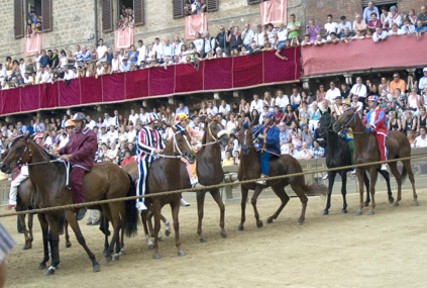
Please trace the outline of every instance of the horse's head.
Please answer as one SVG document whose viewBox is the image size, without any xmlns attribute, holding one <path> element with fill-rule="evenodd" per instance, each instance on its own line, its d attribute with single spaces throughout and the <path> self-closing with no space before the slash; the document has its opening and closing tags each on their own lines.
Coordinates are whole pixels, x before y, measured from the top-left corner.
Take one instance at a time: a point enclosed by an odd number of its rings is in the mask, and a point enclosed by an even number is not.
<svg viewBox="0 0 427 288">
<path fill-rule="evenodd" d="M 244 155 L 248 155 L 250 151 L 250 150 L 254 148 L 253 138 L 252 129 L 252 125 L 249 125 L 246 129 L 245 127 L 241 136 L 240 142 L 241 146 L 241 153 Z"/>
<path fill-rule="evenodd" d="M 31 154 L 29 150 L 29 142 L 30 140 L 28 135 L 17 136 L 10 144 L 6 152 L 2 154 L 2 161 L 0 165 L 0 169 L 3 173 L 10 174 L 13 169 L 19 165 L 27 163 L 31 160 Z"/>
<path fill-rule="evenodd" d="M 211 121 L 208 125 L 207 129 L 210 136 L 215 141 L 219 143 L 220 145 L 225 146 L 228 144 L 230 136 L 229 133 L 221 123 L 215 119 Z"/>
<path fill-rule="evenodd" d="M 172 129 L 174 133 L 173 138 L 173 151 L 179 155 L 187 159 L 187 160 L 190 164 L 194 163 L 196 157 L 195 152 L 191 144 L 190 145 L 191 138 L 188 134 L 188 132 L 184 129 L 178 129 L 172 125 Z"/>
<path fill-rule="evenodd" d="M 333 121 L 333 120 L 330 114 L 329 113 L 325 113 L 324 115 L 323 113 L 319 121 L 319 133 L 320 137 L 325 138 L 326 138 L 328 132 L 331 131 L 332 131 Z"/>
<path fill-rule="evenodd" d="M 356 119 L 357 115 L 356 110 L 355 108 L 349 108 L 334 122 L 333 126 L 333 130 L 338 133 L 339 132 L 344 130 L 348 128 L 352 128 L 354 129 L 356 125 Z"/>
</svg>

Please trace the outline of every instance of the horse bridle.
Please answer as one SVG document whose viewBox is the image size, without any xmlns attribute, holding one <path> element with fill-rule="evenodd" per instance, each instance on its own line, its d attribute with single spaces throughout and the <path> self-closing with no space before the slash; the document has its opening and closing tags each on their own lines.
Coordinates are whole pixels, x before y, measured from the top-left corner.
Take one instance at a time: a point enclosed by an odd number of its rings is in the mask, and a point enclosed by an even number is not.
<svg viewBox="0 0 427 288">
<path fill-rule="evenodd" d="M 174 153 L 177 152 L 179 156 L 174 158 L 179 158 L 184 157 L 184 155 L 179 147 L 177 143 L 176 135 L 179 133 L 181 133 L 183 135 L 183 137 L 185 140 L 187 145 L 191 148 L 193 148 L 189 142 L 185 134 L 183 134 L 180 132 L 182 131 L 176 131 L 173 136 L 173 149 Z M 166 155 L 161 155 L 164 156 L 168 156 Z"/>
<path fill-rule="evenodd" d="M 214 136 L 211 129 L 211 126 L 214 121 L 213 121 L 207 125 L 207 130 L 209 137 L 210 137 L 215 141 L 205 143 L 205 144 L 200 145 L 203 147 L 204 146 L 213 145 L 217 143 L 218 143 L 218 139 L 222 137 L 223 135 L 227 134 L 227 135 L 229 134 L 227 130 L 225 129 L 223 129 L 222 130 L 218 132 L 217 137 Z M 221 127 L 222 128 L 222 124 L 218 123 Z"/>
</svg>

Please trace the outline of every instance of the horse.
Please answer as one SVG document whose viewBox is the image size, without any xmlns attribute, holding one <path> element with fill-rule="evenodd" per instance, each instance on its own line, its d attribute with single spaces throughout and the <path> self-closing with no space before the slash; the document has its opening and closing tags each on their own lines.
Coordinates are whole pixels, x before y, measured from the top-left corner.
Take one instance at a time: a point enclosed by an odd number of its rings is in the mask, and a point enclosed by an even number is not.
<svg viewBox="0 0 427 288">
<path fill-rule="evenodd" d="M 66 187 L 68 177 L 66 163 L 55 158 L 38 145 L 26 135 L 15 138 L 11 144 L 0 166 L 0 170 L 5 173 L 9 173 L 11 169 L 21 164 L 28 164 L 30 179 L 35 188 L 34 199 L 36 208 L 44 208 L 72 204 L 72 194 Z M 95 201 L 136 195 L 135 188 L 129 176 L 117 165 L 106 162 L 94 165 L 90 172 L 84 174 L 83 183 L 86 201 Z M 96 272 L 100 271 L 100 266 L 92 252 L 88 247 L 75 216 L 75 208 L 63 210 L 49 211 L 44 213 L 47 225 L 42 224 L 44 244 L 47 243 L 46 236 L 50 241 L 52 262 L 45 275 L 54 274 L 60 262 L 58 242 L 61 229 L 61 220 L 65 218 L 73 230 L 80 245 L 84 248 L 92 263 L 92 270 Z M 103 214 L 112 222 L 114 230 L 112 239 L 105 252 L 105 257 L 108 262 L 112 259 L 111 254 L 115 246 L 117 256 L 120 251 L 119 231 L 123 226 L 128 237 L 137 232 L 137 213 L 134 199 L 124 202 L 117 202 L 89 207 L 93 209 L 102 209 Z M 48 260 L 46 254 L 39 267 L 45 267 Z M 49 231 L 46 230 L 48 224 Z"/>
<path fill-rule="evenodd" d="M 221 161 L 221 145 L 225 146 L 228 144 L 229 134 L 222 124 L 216 120 L 212 120 L 207 126 L 202 139 L 202 147 L 196 154 L 196 173 L 200 184 L 206 186 L 216 185 L 222 183 L 224 176 Z M 209 191 L 218 206 L 220 210 L 220 223 L 219 223 L 221 230 L 220 234 L 222 238 L 226 238 L 227 234 L 224 227 L 225 210 L 225 206 L 222 200 L 219 188 L 209 190 L 202 190 L 197 192 L 198 222 L 197 232 L 199 236 L 199 241 L 203 243 L 207 241 L 202 232 L 202 222 L 204 214 L 204 210 L 205 194 Z"/>
<path fill-rule="evenodd" d="M 238 232 L 244 230 L 245 214 L 246 205 L 248 194 L 248 190 L 255 190 L 251 200 L 254 211 L 257 227 L 260 228 L 264 225 L 261 220 L 256 206 L 258 197 L 264 188 L 271 187 L 276 195 L 280 198 L 281 202 L 280 206 L 273 215 L 267 218 L 267 223 L 272 223 L 279 215 L 290 199 L 284 189 L 287 185 L 291 185 L 291 187 L 300 199 L 302 206 L 301 214 L 297 222 L 299 225 L 304 223 L 307 204 L 308 200 L 307 196 L 326 195 L 326 186 L 317 184 L 307 185 L 303 175 L 298 176 L 294 176 L 277 180 L 268 180 L 265 186 L 257 183 L 241 184 L 241 191 L 242 196 L 241 201 L 241 221 L 237 228 Z M 243 132 L 241 144 L 240 165 L 238 171 L 238 180 L 241 181 L 256 179 L 260 178 L 260 168 L 259 153 L 255 148 L 252 135 L 251 126 Z M 303 173 L 302 167 L 296 159 L 290 155 L 285 154 L 275 159 L 270 160 L 270 175 L 274 176 L 298 173 Z"/>
<path fill-rule="evenodd" d="M 165 148 L 163 154 L 159 154 L 157 159 L 153 161 L 147 175 L 146 195 L 154 195 L 158 193 L 179 189 L 187 189 L 192 187 L 189 176 L 184 163 L 179 159 L 182 157 L 186 158 L 189 163 L 194 163 L 195 159 L 195 154 L 193 149 L 189 142 L 189 137 L 187 131 L 180 131 L 172 126 L 173 136 L 167 143 Z M 175 236 L 175 244 L 177 248 L 177 252 L 178 256 L 186 256 L 182 247 L 179 230 L 179 212 L 180 206 L 181 192 L 157 197 L 149 197 L 145 199 L 145 203 L 148 209 L 141 213 L 144 225 L 146 224 L 149 211 L 151 210 L 154 216 L 154 234 L 153 259 L 160 259 L 158 246 L 161 216 L 161 209 L 166 203 L 171 206 Z"/>
<path fill-rule="evenodd" d="M 350 152 L 347 142 L 343 139 L 335 132 L 332 130 L 333 120 L 329 114 L 323 114 L 319 121 L 319 133 L 320 137 L 325 138 L 327 142 L 326 164 L 327 168 L 333 168 L 345 166 L 350 166 L 352 163 Z M 322 215 L 328 215 L 331 204 L 331 196 L 335 178 L 338 173 L 341 177 L 342 182 L 341 187 L 341 192 L 343 199 L 343 207 L 341 211 L 343 214 L 347 213 L 346 189 L 347 177 L 347 173 L 352 169 L 345 169 L 337 171 L 328 171 L 328 190 L 327 203 Z M 387 184 L 388 198 L 390 203 L 394 202 L 390 185 L 390 178 L 388 172 L 380 169 L 376 170 L 383 176 Z M 364 181 L 367 191 L 369 191 L 369 179 L 366 172 L 364 174 Z M 369 205 L 370 200 L 369 193 L 367 193 L 367 198 L 365 202 L 365 206 Z"/>
<path fill-rule="evenodd" d="M 354 136 L 355 148 L 355 160 L 356 164 L 366 163 L 379 161 L 380 157 L 378 148 L 375 136 L 371 133 L 366 133 L 366 129 L 357 113 L 354 109 L 349 109 L 338 118 L 333 125 L 333 131 L 338 132 L 348 128 L 352 128 Z M 388 159 L 397 159 L 401 157 L 409 157 L 411 154 L 411 148 L 408 140 L 404 133 L 397 131 L 389 131 L 386 141 L 386 145 L 388 152 Z M 396 161 L 389 163 L 390 169 L 396 180 L 398 188 L 397 198 L 393 205 L 398 207 L 401 200 L 401 190 L 402 182 L 408 175 L 411 182 L 413 193 L 413 205 L 418 206 L 417 195 L 415 188 L 415 180 L 410 161 L 410 159 L 401 160 L 403 166 L 402 175 L 398 170 Z M 359 182 L 360 206 L 355 215 L 361 215 L 363 212 L 363 174 L 368 171 L 371 181 L 370 192 L 372 200 L 370 209 L 368 212 L 369 216 L 375 214 L 375 186 L 377 178 L 377 172 L 379 165 L 361 167 L 356 169 L 356 174 Z"/>
</svg>

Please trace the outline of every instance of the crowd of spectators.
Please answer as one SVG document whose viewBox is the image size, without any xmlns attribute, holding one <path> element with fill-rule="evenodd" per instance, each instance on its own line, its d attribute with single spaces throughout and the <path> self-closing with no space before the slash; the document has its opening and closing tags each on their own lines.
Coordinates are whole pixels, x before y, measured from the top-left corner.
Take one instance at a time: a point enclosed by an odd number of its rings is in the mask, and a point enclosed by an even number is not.
<svg viewBox="0 0 427 288">
<path fill-rule="evenodd" d="M 7 56 L 5 64 L 0 63 L 0 85 L 2 90 L 32 84 L 46 83 L 83 77 L 96 77 L 102 75 L 160 66 L 166 68 L 171 65 L 183 63 L 193 63 L 197 69 L 199 60 L 208 60 L 225 57 L 253 54 L 263 51 L 276 50 L 276 56 L 283 60 L 288 60 L 285 56 L 281 55 L 281 51 L 288 47 L 300 45 L 320 45 L 370 37 L 376 41 L 382 41 L 391 35 L 415 34 L 420 37 L 427 28 L 427 15 L 425 6 L 421 7 L 421 12 L 417 14 L 413 8 L 405 15 L 401 15 L 395 6 L 391 7 L 389 12 L 385 7 L 378 9 L 372 1 L 361 13 L 357 14 L 352 24 L 342 15 L 340 23 L 335 22 L 332 15 L 328 15 L 327 20 L 322 30 L 312 18 L 309 22 L 302 40 L 301 24 L 294 14 L 290 15 L 287 25 L 282 24 L 275 28 L 271 23 L 264 25 L 258 25 L 253 30 L 249 22 L 245 24 L 242 31 L 238 25 L 227 28 L 222 26 L 215 37 L 208 32 L 196 33 L 194 41 L 186 41 L 177 34 L 172 42 L 168 37 L 162 42 L 157 36 L 152 43 L 146 45 L 143 40 L 138 40 L 136 45 L 132 45 L 127 49 L 121 49 L 115 52 L 113 47 L 108 47 L 104 44 L 103 39 L 99 39 L 97 46 L 89 47 L 76 45 L 74 51 L 53 49 L 44 50 L 34 59 L 30 57 L 17 60 Z M 125 27 L 133 24 L 133 10 L 122 5 L 120 9 L 121 13 L 118 26 Z M 205 8 L 205 2 L 201 0 L 195 0 L 187 5 L 191 13 L 201 13 Z M 31 19 L 41 25 L 41 19 L 31 12 Z"/>
<path fill-rule="evenodd" d="M 186 0 L 184 6 L 184 11 L 186 16 L 194 15 L 195 14 L 199 14 L 203 13 L 207 11 L 206 1 L 204 0 Z"/>
<path fill-rule="evenodd" d="M 32 11 L 28 13 L 26 21 L 26 33 L 27 37 L 29 37 L 34 33 L 40 33 L 42 30 L 42 18 L 41 16 L 36 14 L 34 10 L 32 10 Z"/>
<path fill-rule="evenodd" d="M 133 9 L 122 4 L 121 5 L 119 18 L 117 22 L 117 29 L 122 29 L 124 28 L 133 26 L 134 22 L 134 20 Z"/>
<path fill-rule="evenodd" d="M 373 79 L 364 81 L 358 76 L 354 85 L 350 88 L 344 83 L 330 82 L 327 90 L 321 83 L 313 98 L 310 92 L 295 86 L 289 96 L 281 88 L 274 91 L 265 91 L 263 95 L 254 94 L 250 101 L 243 99 L 232 103 L 222 99 L 218 104 L 215 100 L 203 101 L 190 107 L 181 102 L 175 107 L 164 105 L 153 107 L 150 111 L 157 113 L 162 122 L 160 129 L 166 140 L 170 134 L 169 125 L 174 123 L 175 115 L 183 113 L 189 116 L 188 126 L 193 135 L 192 143 L 196 148 L 200 147 L 202 136 L 207 123 L 215 119 L 223 124 L 231 135 L 229 143 L 222 151 L 223 162 L 234 165 L 239 164 L 240 147 L 239 140 L 243 121 L 249 121 L 254 125 L 262 124 L 263 116 L 270 111 L 274 111 L 274 122 L 280 129 L 281 154 L 290 154 L 299 159 L 308 159 L 324 157 L 327 143 L 319 134 L 318 123 L 322 113 L 328 110 L 335 119 L 350 107 L 355 107 L 362 118 L 369 109 L 364 101 L 369 95 L 380 94 L 380 106 L 386 110 L 388 116 L 387 123 L 389 130 L 397 130 L 405 132 L 413 148 L 427 147 L 426 129 L 427 117 L 427 66 L 423 71 L 425 76 L 416 81 L 410 76 L 404 81 L 397 72 L 393 74 L 393 79 L 381 78 L 378 84 Z M 124 113 L 114 110 L 113 114 L 105 113 L 93 119 L 88 115 L 87 124 L 98 136 L 99 149 L 96 158 L 96 162 L 109 161 L 122 165 L 133 160 L 136 153 L 135 141 L 137 133 L 147 119 L 148 111 L 144 106 L 137 111 L 133 109 Z M 4 147 L 8 141 L 17 135 L 28 132 L 35 135 L 39 142 L 49 150 L 64 146 L 69 139 L 65 124 L 69 117 L 65 114 L 62 119 L 53 117 L 49 119 L 34 118 L 28 123 L 5 124 L 0 122 L 0 145 Z"/>
</svg>

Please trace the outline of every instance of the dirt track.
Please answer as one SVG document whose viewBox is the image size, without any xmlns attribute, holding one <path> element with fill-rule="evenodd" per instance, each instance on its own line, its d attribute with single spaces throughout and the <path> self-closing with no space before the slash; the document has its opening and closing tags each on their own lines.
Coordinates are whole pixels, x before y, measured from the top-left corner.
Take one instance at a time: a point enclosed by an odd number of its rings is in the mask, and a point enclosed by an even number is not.
<svg viewBox="0 0 427 288">
<path fill-rule="evenodd" d="M 96 227 L 82 226 L 89 246 L 95 254 L 101 264 L 101 273 L 92 273 L 89 259 L 72 236 L 73 247 L 64 249 L 64 241 L 61 237 L 61 265 L 55 276 L 47 277 L 37 268 L 42 256 L 42 249 L 39 225 L 35 223 L 35 242 L 31 251 L 22 251 L 23 237 L 15 232 L 16 223 L 14 218 L 2 219 L 2 223 L 12 232 L 19 246 L 8 256 L 8 287 L 126 287 L 236 287 L 426 287 L 427 247 L 427 191 L 418 190 L 420 207 L 412 207 L 410 191 L 404 191 L 401 206 L 397 208 L 387 204 L 385 193 L 378 193 L 376 215 L 353 216 L 358 200 L 356 193 L 348 196 L 349 215 L 340 214 L 341 196 L 334 196 L 329 216 L 321 216 L 325 200 L 320 198 L 310 198 L 305 225 L 296 226 L 301 206 L 297 197 L 291 200 L 276 222 L 266 225 L 265 221 L 279 204 L 278 199 L 270 196 L 260 198 L 259 210 L 265 226 L 260 229 L 255 227 L 252 207 L 248 205 L 245 232 L 234 231 L 240 219 L 240 205 L 238 201 L 226 202 L 226 228 L 230 237 L 224 240 L 219 236 L 218 209 L 208 195 L 205 213 L 204 231 L 210 242 L 203 244 L 199 243 L 196 233 L 196 209 L 194 201 L 191 207 L 181 209 L 181 234 L 187 256 L 183 257 L 176 256 L 173 236 L 160 243 L 161 260 L 151 260 L 152 252 L 145 247 L 141 230 L 137 237 L 126 240 L 126 254 L 117 262 L 106 264 L 102 256 L 103 237 Z M 170 208 L 166 208 L 164 214 L 169 215 Z"/>
</svg>

